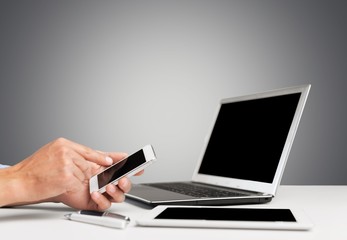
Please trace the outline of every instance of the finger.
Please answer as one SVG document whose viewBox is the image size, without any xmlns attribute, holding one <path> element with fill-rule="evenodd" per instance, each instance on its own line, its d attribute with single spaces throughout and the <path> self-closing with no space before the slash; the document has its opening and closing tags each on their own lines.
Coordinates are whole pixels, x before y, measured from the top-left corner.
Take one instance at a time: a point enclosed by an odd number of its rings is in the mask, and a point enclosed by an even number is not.
<svg viewBox="0 0 347 240">
<path fill-rule="evenodd" d="M 71 145 L 73 149 L 85 159 L 92 162 L 96 163 L 103 166 L 108 166 L 112 164 L 113 163 L 113 159 L 105 153 L 99 151 L 93 150 L 94 149 L 88 147 L 74 142 L 70 142 Z"/>
<path fill-rule="evenodd" d="M 117 185 L 119 189 L 120 189 L 125 193 L 129 192 L 130 191 L 132 186 L 131 181 L 126 177 L 121 178 L 118 182 L 118 185 Z"/>
<path fill-rule="evenodd" d="M 78 182 L 84 182 L 85 180 L 86 179 L 87 179 L 86 175 L 77 167 L 75 166 L 73 170 L 73 174 L 76 179 L 80 181 Z"/>
<path fill-rule="evenodd" d="M 81 182 L 84 181 L 85 177 L 84 170 L 88 167 L 82 162 L 86 160 L 82 160 L 82 161 L 75 157 L 73 157 L 67 161 L 62 161 L 63 165 L 60 165 L 60 171 L 65 180 L 63 181 L 70 181 L 70 183 L 73 179 L 74 178 L 79 181 Z"/>
<path fill-rule="evenodd" d="M 92 164 L 89 162 L 83 159 L 77 157 L 72 159 L 74 164 L 77 166 L 84 175 L 84 179 L 85 178 L 89 179 L 92 175 Z"/>
<path fill-rule="evenodd" d="M 66 172 L 65 170 L 65 174 L 61 175 L 60 180 L 60 185 L 64 185 L 65 187 L 65 191 L 74 192 L 82 188 L 83 186 L 84 181 L 86 180 L 86 176 L 85 175 L 76 165 L 72 164 L 71 165 Z"/>
<path fill-rule="evenodd" d="M 112 199 L 109 199 L 113 202 L 117 202 L 119 203 L 124 201 L 125 200 L 125 196 L 123 191 L 119 188 L 113 184 L 109 184 L 106 188 L 106 191 L 110 198 Z"/>
<path fill-rule="evenodd" d="M 112 158 L 114 163 L 119 161 L 127 157 L 128 155 L 127 153 L 121 152 L 110 152 L 105 154 L 109 155 L 108 156 Z"/>
<path fill-rule="evenodd" d="M 135 176 L 139 176 L 143 174 L 144 172 L 144 170 L 143 170 L 139 171 L 139 172 L 135 174 Z"/>
<path fill-rule="evenodd" d="M 92 200 L 94 201 L 97 206 L 98 210 L 102 211 L 107 209 L 111 207 L 111 202 L 103 195 L 98 192 L 92 192 L 91 195 Z"/>
</svg>

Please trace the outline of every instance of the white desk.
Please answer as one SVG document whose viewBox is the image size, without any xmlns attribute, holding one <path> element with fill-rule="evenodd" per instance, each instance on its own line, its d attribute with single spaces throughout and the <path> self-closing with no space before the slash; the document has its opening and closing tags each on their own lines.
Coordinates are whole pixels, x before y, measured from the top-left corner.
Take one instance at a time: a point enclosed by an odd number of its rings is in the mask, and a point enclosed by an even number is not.
<svg viewBox="0 0 347 240">
<path fill-rule="evenodd" d="M 0 208 L 0 223 L 1 239 L 57 239 L 61 240 L 70 239 L 135 239 L 168 240 L 173 239 L 177 240 L 192 239 L 202 240 L 205 239 L 211 240 L 222 239 L 260 239 L 273 240 L 288 239 L 292 240 L 307 239 L 332 239 L 336 240 L 341 239 L 347 240 L 347 186 L 281 186 L 278 191 L 275 198 L 270 203 L 260 205 L 271 207 L 293 207 L 303 209 L 313 221 L 315 225 L 311 231 L 253 230 L 226 229 L 158 228 L 140 227 L 135 225 L 135 219 L 143 213 L 150 210 L 127 203 L 114 204 L 110 210 L 116 212 L 129 216 L 132 220 L 129 226 L 123 230 L 109 228 L 65 220 L 64 214 L 73 210 L 61 204 L 48 203 L 12 208 Z"/>
</svg>

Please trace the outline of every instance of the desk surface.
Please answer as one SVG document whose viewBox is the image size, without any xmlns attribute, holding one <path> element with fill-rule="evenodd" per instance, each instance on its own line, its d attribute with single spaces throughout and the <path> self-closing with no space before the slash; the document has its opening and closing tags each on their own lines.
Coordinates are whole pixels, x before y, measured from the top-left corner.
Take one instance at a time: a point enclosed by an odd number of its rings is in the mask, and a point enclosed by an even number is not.
<svg viewBox="0 0 347 240">
<path fill-rule="evenodd" d="M 129 226 L 125 230 L 116 229 L 70 221 L 64 219 L 64 214 L 74 211 L 67 206 L 60 204 L 48 203 L 33 205 L 11 208 L 0 208 L 0 227 L 1 235 L 11 239 L 115 239 L 149 239 L 153 240 L 186 239 L 215 239 L 264 239 L 268 240 L 275 239 L 277 240 L 282 239 L 325 239 L 347 239 L 347 186 L 280 186 L 274 199 L 269 203 L 260 205 L 264 207 L 299 208 L 304 210 L 314 223 L 313 229 L 309 231 L 257 230 L 225 229 L 172 228 L 164 228 L 140 227 L 135 225 L 135 219 L 148 210 L 128 203 L 113 204 L 110 210 L 116 212 L 129 216 L 132 220 Z"/>
</svg>

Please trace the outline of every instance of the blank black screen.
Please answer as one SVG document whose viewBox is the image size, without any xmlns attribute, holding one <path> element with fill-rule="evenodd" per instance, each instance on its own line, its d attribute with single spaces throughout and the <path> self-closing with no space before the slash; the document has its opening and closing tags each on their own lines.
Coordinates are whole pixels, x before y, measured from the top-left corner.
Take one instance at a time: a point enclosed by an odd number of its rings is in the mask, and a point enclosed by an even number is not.
<svg viewBox="0 0 347 240">
<path fill-rule="evenodd" d="M 264 98 L 223 104 L 220 109 L 198 173 L 211 175 L 263 182 L 272 183 L 287 137 L 300 97 L 301 93 L 296 93 L 284 95 Z"/>
<path fill-rule="evenodd" d="M 233 221 L 277 221 L 292 222 L 296 222 L 296 220 L 292 213 L 289 209 L 266 209 L 238 208 L 211 208 L 207 207 L 201 208 L 183 208 L 171 207 L 166 209 L 154 219 L 168 219 L 191 220 L 210 220 Z"/>
<path fill-rule="evenodd" d="M 137 167 L 146 162 L 145 156 L 143 152 L 143 150 L 139 150 L 125 159 L 120 162 L 119 162 L 98 175 L 98 180 L 99 188 L 100 188 L 117 179 L 121 177 L 133 169 Z"/>
</svg>

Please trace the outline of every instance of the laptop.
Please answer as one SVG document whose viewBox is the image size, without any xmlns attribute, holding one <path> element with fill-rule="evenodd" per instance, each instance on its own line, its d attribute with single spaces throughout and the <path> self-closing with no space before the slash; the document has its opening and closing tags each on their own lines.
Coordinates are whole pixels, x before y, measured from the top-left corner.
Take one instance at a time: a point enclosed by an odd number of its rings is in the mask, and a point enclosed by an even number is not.
<svg viewBox="0 0 347 240">
<path fill-rule="evenodd" d="M 218 105 L 216 116 L 208 133 L 208 139 L 203 147 L 201 156 L 198 161 L 190 181 L 157 182 L 133 184 L 131 191 L 126 194 L 126 200 L 135 203 L 143 203 L 148 206 L 167 205 L 224 205 L 268 203 L 274 198 L 282 177 L 286 164 L 311 86 L 307 84 L 235 97 L 221 99 Z"/>
</svg>

